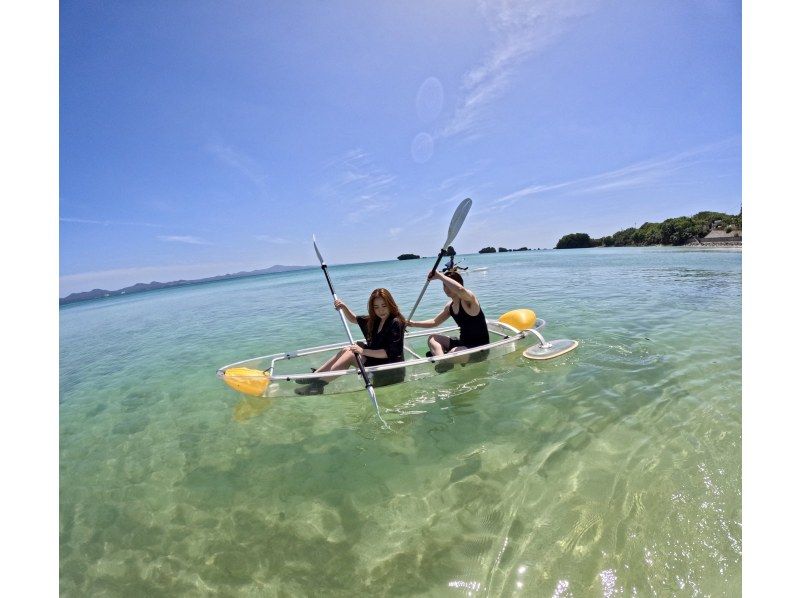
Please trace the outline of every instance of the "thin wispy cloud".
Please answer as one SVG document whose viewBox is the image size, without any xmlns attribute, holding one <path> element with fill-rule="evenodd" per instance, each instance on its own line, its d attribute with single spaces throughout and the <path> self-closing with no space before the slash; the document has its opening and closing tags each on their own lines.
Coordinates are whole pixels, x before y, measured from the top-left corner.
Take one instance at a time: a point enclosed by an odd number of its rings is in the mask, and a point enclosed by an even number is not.
<svg viewBox="0 0 800 598">
<path fill-rule="evenodd" d="M 165 236 L 158 236 L 157 239 L 161 241 L 200 245 L 207 245 L 211 243 L 197 237 L 191 236 L 163 235 Z"/>
<path fill-rule="evenodd" d="M 700 146 L 669 156 L 659 157 L 637 162 L 620 168 L 589 176 L 566 181 L 544 184 L 532 184 L 498 198 L 491 202 L 492 209 L 505 209 L 522 199 L 549 194 L 555 192 L 568 191 L 571 195 L 600 193 L 615 190 L 645 187 L 669 181 L 671 175 L 707 161 L 710 155 L 728 150 L 738 144 L 738 140 L 729 139 L 719 142 Z"/>
<path fill-rule="evenodd" d="M 357 163 L 368 158 L 367 152 L 357 147 L 356 149 L 352 149 L 339 156 L 335 156 L 323 162 L 322 167 L 327 170 L 336 169 L 352 163 Z"/>
<path fill-rule="evenodd" d="M 330 179 L 320 190 L 323 195 L 338 200 L 346 211 L 345 218 L 348 223 L 359 223 L 375 214 L 388 210 L 396 177 L 374 163 L 369 154 L 361 149 L 353 149 L 340 156 L 324 162 L 325 169 L 330 172 Z"/>
<path fill-rule="evenodd" d="M 486 165 L 487 161 L 485 160 L 480 160 L 481 164 L 477 167 L 455 175 L 445 178 L 439 185 L 439 191 L 445 191 L 452 188 L 457 184 L 467 180 L 473 177 Z"/>
<path fill-rule="evenodd" d="M 256 235 L 255 237 L 257 240 L 264 241 L 268 243 L 285 245 L 283 244 L 291 244 L 295 242 L 281 237 L 277 237 L 268 235 Z"/>
<path fill-rule="evenodd" d="M 208 143 L 204 148 L 223 163 L 240 173 L 254 185 L 262 196 L 268 196 L 267 176 L 258 162 L 240 151 L 230 146 L 212 143 Z"/>
<path fill-rule="evenodd" d="M 421 222 L 427 221 L 433 217 L 436 212 L 432 209 L 428 209 L 425 213 L 418 216 L 414 218 L 410 218 L 405 221 L 406 226 L 412 225 Z"/>
<path fill-rule="evenodd" d="M 491 105 L 505 94 L 506 90 L 511 86 L 519 66 L 534 53 L 556 39 L 565 29 L 569 20 L 589 13 L 596 1 L 590 0 L 508 0 L 499 2 L 487 1 L 482 4 L 482 8 L 496 36 L 494 47 L 480 63 L 463 75 L 460 98 L 452 118 L 438 131 L 437 136 L 446 138 L 461 134 L 470 139 L 478 138 L 483 127 L 489 125 Z"/>
<path fill-rule="evenodd" d="M 389 201 L 384 199 L 365 196 L 354 199 L 356 205 L 354 209 L 346 214 L 345 218 L 348 223 L 353 224 L 369 220 L 374 214 L 378 214 L 387 211 L 390 205 Z"/>
<path fill-rule="evenodd" d="M 446 205 L 461 201 L 469 197 L 474 197 L 478 195 L 485 196 L 486 194 L 485 190 L 491 188 L 494 184 L 490 181 L 485 181 L 479 184 L 472 184 L 468 186 L 460 186 L 457 191 L 453 192 L 444 199 L 436 203 L 436 205 Z"/>
<path fill-rule="evenodd" d="M 467 188 L 461 188 L 458 192 L 454 193 L 438 203 L 437 205 L 444 205 L 462 201 L 466 198 L 473 196 L 475 193 L 476 187 L 471 187 Z"/>
<path fill-rule="evenodd" d="M 79 224 L 86 224 L 104 226 L 112 226 L 116 225 L 121 226 L 137 226 L 157 228 L 163 228 L 165 225 L 160 224 L 141 222 L 132 222 L 108 220 L 98 220 L 78 218 L 68 217 L 61 217 L 59 222 Z"/>
</svg>

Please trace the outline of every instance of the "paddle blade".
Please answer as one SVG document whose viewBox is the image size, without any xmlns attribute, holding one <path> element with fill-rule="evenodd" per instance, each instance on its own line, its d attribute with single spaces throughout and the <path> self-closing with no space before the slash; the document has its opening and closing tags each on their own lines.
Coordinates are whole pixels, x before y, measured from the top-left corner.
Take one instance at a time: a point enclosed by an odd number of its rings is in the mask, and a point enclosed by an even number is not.
<svg viewBox="0 0 800 598">
<path fill-rule="evenodd" d="M 472 199 L 466 198 L 460 203 L 452 217 L 448 233 L 448 237 L 444 244 L 442 249 L 430 273 L 435 273 L 442 258 L 459 231 L 472 205 Z M 430 279 L 427 279 L 420 294 L 415 303 L 408 318 L 410 320 L 414 314 L 428 286 Z"/>
<path fill-rule="evenodd" d="M 381 422 L 384 428 L 391 430 L 390 426 L 386 422 L 381 415 L 380 410 L 375 392 L 372 386 L 368 385 L 366 388 L 371 399 L 376 412 L 377 416 Z"/>
<path fill-rule="evenodd" d="M 318 248 L 316 242 L 315 236 L 313 234 L 312 236 L 312 240 L 316 254 L 321 265 L 324 266 L 324 261 Z"/>
<path fill-rule="evenodd" d="M 443 246 L 444 252 L 450 246 L 457 235 L 472 205 L 472 200 L 469 198 L 465 198 L 459 205 L 452 218 L 448 232 L 448 236 Z"/>
<path fill-rule="evenodd" d="M 579 345 L 578 341 L 567 339 L 558 339 L 539 344 L 529 348 L 523 352 L 523 356 L 529 359 L 536 360 L 545 360 L 554 358 L 565 354 L 575 349 Z"/>
</svg>

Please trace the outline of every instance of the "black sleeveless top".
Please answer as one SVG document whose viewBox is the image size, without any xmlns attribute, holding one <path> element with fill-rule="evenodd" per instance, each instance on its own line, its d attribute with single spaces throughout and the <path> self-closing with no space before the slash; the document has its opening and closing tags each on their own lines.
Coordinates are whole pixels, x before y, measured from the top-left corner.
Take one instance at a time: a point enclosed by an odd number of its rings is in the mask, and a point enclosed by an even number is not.
<svg viewBox="0 0 800 598">
<path fill-rule="evenodd" d="M 481 308 L 478 314 L 474 316 L 467 314 L 463 305 L 461 303 L 459 313 L 454 313 L 452 301 L 448 309 L 450 314 L 458 325 L 460 329 L 460 343 L 469 348 L 487 344 L 490 342 L 485 316 Z"/>
<path fill-rule="evenodd" d="M 385 321 L 381 330 L 377 332 L 377 326 L 373 333 L 373 339 L 367 339 L 368 331 L 368 316 L 357 316 L 357 323 L 361 330 L 367 342 L 366 348 L 376 350 L 384 349 L 387 352 L 387 358 L 383 359 L 365 356 L 365 365 L 379 365 L 385 363 L 391 363 L 403 361 L 404 328 L 400 320 L 391 316 Z"/>
</svg>

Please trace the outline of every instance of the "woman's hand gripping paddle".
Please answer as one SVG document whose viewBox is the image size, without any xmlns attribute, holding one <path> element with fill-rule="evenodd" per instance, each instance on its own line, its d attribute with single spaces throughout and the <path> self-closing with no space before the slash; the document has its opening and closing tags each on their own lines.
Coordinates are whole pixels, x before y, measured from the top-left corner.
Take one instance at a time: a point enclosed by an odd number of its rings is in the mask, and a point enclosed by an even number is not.
<svg viewBox="0 0 800 598">
<path fill-rule="evenodd" d="M 371 379 L 365 371 L 361 355 L 356 353 L 355 356 L 359 370 L 365 383 L 365 386 L 379 418 L 385 428 L 390 429 L 388 425 L 381 416 L 379 407 Z M 334 300 L 338 299 L 327 270 L 327 266 L 317 246 L 315 237 L 312 236 L 315 251 L 320 263 L 321 267 Z M 341 320 L 351 345 L 355 343 L 344 316 L 341 310 L 337 310 L 341 318 Z"/>
<path fill-rule="evenodd" d="M 466 198 L 458 206 L 451 220 L 448 232 L 448 236 L 430 273 L 431 275 L 435 274 L 439 264 L 442 259 L 447 253 L 447 249 L 452 243 L 459 231 L 472 205 L 472 199 Z M 430 277 L 425 283 L 421 292 L 411 312 L 406 320 L 411 320 L 415 311 L 419 304 L 430 282 Z"/>
</svg>

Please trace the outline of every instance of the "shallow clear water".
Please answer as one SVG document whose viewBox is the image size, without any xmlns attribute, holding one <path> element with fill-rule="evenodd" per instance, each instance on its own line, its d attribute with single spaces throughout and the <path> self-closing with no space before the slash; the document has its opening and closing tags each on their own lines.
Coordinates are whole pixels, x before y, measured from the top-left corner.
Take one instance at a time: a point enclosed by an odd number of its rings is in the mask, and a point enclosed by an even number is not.
<svg viewBox="0 0 800 598">
<path fill-rule="evenodd" d="M 377 390 L 392 431 L 382 430 L 365 393 L 269 400 L 241 397 L 214 378 L 217 367 L 240 359 L 337 341 L 343 334 L 322 274 L 315 269 L 143 294 L 64 307 L 60 313 L 60 579 L 62 595 L 268 595 L 715 596 L 741 594 L 741 252 L 665 248 L 550 251 L 464 256 L 465 265 L 490 269 L 464 277 L 490 316 L 528 306 L 547 321 L 546 338 L 578 338 L 578 350 L 549 362 L 529 362 L 518 353 L 456 370 L 436 378 Z M 407 314 L 420 290 L 429 260 L 330 267 L 338 294 L 360 314 L 372 287 L 387 286 Z M 438 284 L 432 284 L 415 317 L 431 317 L 447 302 Z"/>
</svg>

